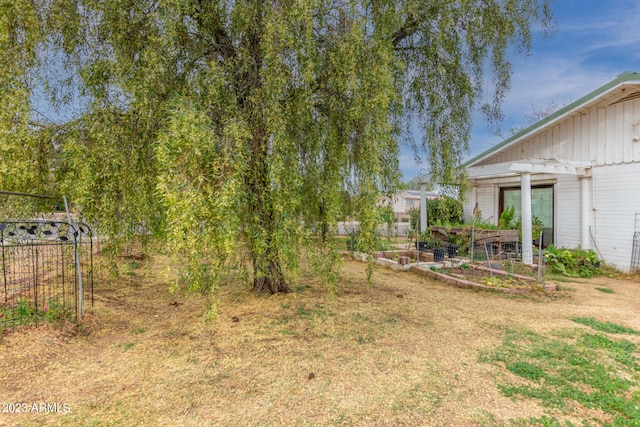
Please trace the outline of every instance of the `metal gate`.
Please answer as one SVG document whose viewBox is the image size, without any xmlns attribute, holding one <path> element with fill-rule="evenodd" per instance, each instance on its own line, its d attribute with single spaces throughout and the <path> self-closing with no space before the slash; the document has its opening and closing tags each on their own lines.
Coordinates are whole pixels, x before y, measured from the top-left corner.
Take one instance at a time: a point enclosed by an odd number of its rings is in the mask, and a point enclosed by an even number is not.
<svg viewBox="0 0 640 427">
<path fill-rule="evenodd" d="M 0 219 L 0 333 L 4 330 L 12 330 L 19 326 L 36 325 L 42 322 L 66 319 L 76 319 L 82 315 L 83 301 L 90 301 L 93 305 L 93 237 L 90 227 L 83 223 L 70 222 L 71 216 L 62 212 L 50 214 L 45 219 L 27 218 Z"/>
<path fill-rule="evenodd" d="M 640 232 L 635 232 L 634 235 L 632 255 L 631 262 L 630 271 L 640 271 Z"/>
<path fill-rule="evenodd" d="M 632 252 L 630 270 L 633 271 L 640 271 L 640 213 L 636 213 L 635 218 L 635 228 L 634 232 Z"/>
</svg>

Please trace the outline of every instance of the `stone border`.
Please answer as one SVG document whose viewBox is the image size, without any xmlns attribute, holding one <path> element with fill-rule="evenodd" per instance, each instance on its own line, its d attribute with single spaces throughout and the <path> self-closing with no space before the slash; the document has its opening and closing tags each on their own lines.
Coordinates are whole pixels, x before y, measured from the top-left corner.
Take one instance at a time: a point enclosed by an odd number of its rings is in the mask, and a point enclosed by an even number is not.
<svg viewBox="0 0 640 427">
<path fill-rule="evenodd" d="M 403 265 L 396 261 L 384 257 L 392 253 L 398 257 L 411 255 L 412 258 L 417 258 L 422 255 L 415 256 L 417 251 L 412 251 L 383 251 L 372 254 L 376 257 L 375 264 L 397 271 L 410 271 L 416 274 L 433 278 L 437 280 L 457 287 L 484 290 L 489 290 L 512 294 L 525 294 L 530 293 L 537 289 L 540 289 L 546 292 L 553 292 L 557 291 L 557 286 L 553 284 L 537 284 L 535 278 L 516 274 L 511 274 L 503 270 L 491 269 L 481 265 L 477 265 L 472 268 L 474 268 L 498 275 L 512 277 L 532 283 L 530 287 L 506 288 L 494 287 L 451 276 L 431 269 L 433 267 L 440 269 L 456 267 L 469 262 L 466 258 L 457 258 L 441 262 L 421 262 Z M 366 262 L 368 261 L 369 255 L 365 253 L 355 252 L 346 252 L 355 260 Z"/>
</svg>

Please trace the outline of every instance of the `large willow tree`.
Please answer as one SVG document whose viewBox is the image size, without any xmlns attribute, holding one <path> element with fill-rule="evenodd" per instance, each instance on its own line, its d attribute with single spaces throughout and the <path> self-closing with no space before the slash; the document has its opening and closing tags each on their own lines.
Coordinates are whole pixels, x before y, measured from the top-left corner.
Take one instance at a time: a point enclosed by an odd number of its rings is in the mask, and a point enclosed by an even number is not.
<svg viewBox="0 0 640 427">
<path fill-rule="evenodd" d="M 16 157 L 16 147 L 28 145 L 31 156 L 44 146 L 56 154 L 45 157 L 41 170 L 52 171 L 51 183 L 74 199 L 84 214 L 113 236 L 142 231 L 160 236 L 187 262 L 194 287 L 223 271 L 241 256 L 251 261 L 255 291 L 284 292 L 297 268 L 301 246 L 310 243 L 318 270 L 328 282 L 335 281 L 336 254 L 327 241 L 338 220 L 349 214 L 361 221 L 359 242 L 372 246 L 378 217 L 376 202 L 397 184 L 399 144 L 407 141 L 428 157 L 431 172 L 447 183 L 467 148 L 472 112 L 480 107 L 491 121 L 499 118 L 501 99 L 509 88 L 511 69 L 506 54 L 512 49 L 529 50 L 532 28 L 545 28 L 550 21 L 547 0 L 405 0 L 401 1 L 283 0 L 206 1 L 202 0 L 0 0 L 0 55 L 22 58 L 14 64 L 3 59 L 0 83 L 3 87 L 0 136 L 3 150 Z M 44 131 L 25 124 L 31 87 L 44 87 L 56 95 L 54 101 L 64 108 L 64 84 L 68 93 L 80 93 L 86 108 L 69 122 L 49 124 Z M 37 76 L 51 76 L 52 69 L 71 78 L 37 83 Z M 412 143 L 410 123 L 420 123 L 424 139 Z"/>
</svg>

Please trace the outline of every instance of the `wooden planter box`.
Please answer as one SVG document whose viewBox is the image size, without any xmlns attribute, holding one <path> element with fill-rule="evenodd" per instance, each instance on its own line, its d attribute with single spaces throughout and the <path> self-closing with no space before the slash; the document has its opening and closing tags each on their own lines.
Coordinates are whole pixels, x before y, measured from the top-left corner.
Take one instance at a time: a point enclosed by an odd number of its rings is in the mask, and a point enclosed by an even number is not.
<svg viewBox="0 0 640 427">
<path fill-rule="evenodd" d="M 499 230 L 481 229 L 477 228 L 473 231 L 475 232 L 474 240 L 476 244 L 491 243 L 496 243 L 498 244 L 514 242 L 519 242 L 519 230 Z M 449 228 L 442 226 L 431 226 L 430 229 L 431 237 L 444 241 L 448 241 L 448 235 L 458 235 L 467 236 L 470 240 L 472 229 L 471 227 L 459 228 Z"/>
</svg>

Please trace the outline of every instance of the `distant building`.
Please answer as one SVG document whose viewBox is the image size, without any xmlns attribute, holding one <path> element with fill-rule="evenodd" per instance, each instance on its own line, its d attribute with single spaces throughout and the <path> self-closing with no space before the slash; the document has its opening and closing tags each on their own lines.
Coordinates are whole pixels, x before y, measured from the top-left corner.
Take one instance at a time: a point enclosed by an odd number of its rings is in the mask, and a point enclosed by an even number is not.
<svg viewBox="0 0 640 427">
<path fill-rule="evenodd" d="M 410 218 L 409 211 L 411 208 L 420 209 L 420 191 L 414 190 L 403 190 L 393 195 L 392 202 L 393 210 L 396 217 L 396 222 L 400 223 L 405 222 L 409 222 Z M 439 197 L 438 193 L 427 191 L 426 196 L 427 199 L 435 199 Z"/>
</svg>

